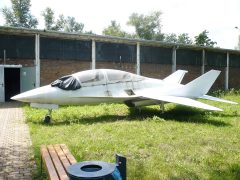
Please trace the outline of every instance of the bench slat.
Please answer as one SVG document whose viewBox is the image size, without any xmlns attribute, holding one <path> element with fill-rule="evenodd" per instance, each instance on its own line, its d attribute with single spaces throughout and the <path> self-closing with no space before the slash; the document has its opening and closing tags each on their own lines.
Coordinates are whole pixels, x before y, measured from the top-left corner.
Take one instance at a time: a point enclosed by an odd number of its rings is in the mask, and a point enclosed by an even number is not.
<svg viewBox="0 0 240 180">
<path fill-rule="evenodd" d="M 53 163 L 47 148 L 45 145 L 42 145 L 41 148 L 42 159 L 43 159 L 46 166 L 48 170 L 48 174 L 51 180 L 59 180 L 59 179 L 58 175 L 56 171 Z"/>
<path fill-rule="evenodd" d="M 64 153 L 59 144 L 55 144 L 57 145 L 54 145 L 54 148 L 61 162 L 62 163 L 65 170 L 66 172 L 67 167 L 71 165 L 68 160 L 65 153 Z"/>
<path fill-rule="evenodd" d="M 66 154 L 66 156 L 69 161 L 71 165 L 77 163 L 76 159 L 74 157 L 69 151 L 66 145 L 64 144 L 60 144 L 60 146 L 65 154 Z"/>
<path fill-rule="evenodd" d="M 58 174 L 60 179 L 63 180 L 67 180 L 69 179 L 67 175 L 65 170 L 64 169 L 54 148 L 53 145 L 48 145 L 47 147 L 49 151 L 49 153 L 51 156 L 53 162 Z"/>
</svg>

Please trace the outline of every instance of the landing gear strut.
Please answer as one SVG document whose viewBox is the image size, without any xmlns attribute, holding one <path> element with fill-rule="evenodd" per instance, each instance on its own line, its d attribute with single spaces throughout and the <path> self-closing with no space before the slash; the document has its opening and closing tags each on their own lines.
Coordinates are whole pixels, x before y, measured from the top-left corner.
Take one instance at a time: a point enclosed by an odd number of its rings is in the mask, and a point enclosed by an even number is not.
<svg viewBox="0 0 240 180">
<path fill-rule="evenodd" d="M 44 119 L 44 123 L 49 124 L 51 121 L 51 117 L 52 109 L 50 109 L 49 108 L 48 113 L 45 117 Z"/>
</svg>

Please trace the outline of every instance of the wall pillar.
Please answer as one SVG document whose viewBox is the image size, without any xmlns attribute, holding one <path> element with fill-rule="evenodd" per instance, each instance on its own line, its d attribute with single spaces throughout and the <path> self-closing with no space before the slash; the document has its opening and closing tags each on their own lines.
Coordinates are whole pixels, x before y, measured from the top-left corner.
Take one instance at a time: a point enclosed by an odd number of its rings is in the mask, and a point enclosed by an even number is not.
<svg viewBox="0 0 240 180">
<path fill-rule="evenodd" d="M 138 41 L 137 46 L 137 56 L 136 54 L 137 59 L 136 70 L 136 74 L 140 75 L 141 74 L 140 69 L 141 69 L 140 58 L 140 44 Z"/>
<path fill-rule="evenodd" d="M 225 90 L 228 90 L 229 88 L 229 52 L 227 52 L 227 57 L 226 61 L 227 61 L 225 69 Z"/>
<path fill-rule="evenodd" d="M 35 59 L 36 75 L 36 82 L 35 87 L 37 87 L 35 88 L 40 87 L 40 36 L 39 34 L 35 34 Z"/>
<path fill-rule="evenodd" d="M 172 50 L 172 73 L 176 71 L 176 47 L 174 46 Z"/>
<path fill-rule="evenodd" d="M 202 57 L 201 70 L 201 74 L 204 74 L 205 70 L 205 51 L 203 48 L 202 53 Z"/>
<path fill-rule="evenodd" d="M 96 44 L 95 40 L 92 40 L 92 66 L 91 67 L 92 69 L 96 69 Z"/>
</svg>

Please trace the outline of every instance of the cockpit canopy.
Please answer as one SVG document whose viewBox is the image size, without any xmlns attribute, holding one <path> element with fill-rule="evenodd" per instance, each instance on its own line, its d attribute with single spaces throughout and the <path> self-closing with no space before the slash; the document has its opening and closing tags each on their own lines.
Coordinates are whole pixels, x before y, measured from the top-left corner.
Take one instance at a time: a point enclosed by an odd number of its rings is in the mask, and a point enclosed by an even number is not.
<svg viewBox="0 0 240 180">
<path fill-rule="evenodd" d="M 134 82 L 139 81 L 144 79 L 144 77 L 127 72 L 118 70 L 104 69 L 98 69 L 96 70 L 89 70 L 80 72 L 70 75 L 62 77 L 52 83 L 51 84 L 52 87 L 57 87 L 64 90 L 76 90 L 82 88 L 80 87 L 88 86 L 101 85 L 122 82 L 129 82 L 133 81 Z"/>
</svg>

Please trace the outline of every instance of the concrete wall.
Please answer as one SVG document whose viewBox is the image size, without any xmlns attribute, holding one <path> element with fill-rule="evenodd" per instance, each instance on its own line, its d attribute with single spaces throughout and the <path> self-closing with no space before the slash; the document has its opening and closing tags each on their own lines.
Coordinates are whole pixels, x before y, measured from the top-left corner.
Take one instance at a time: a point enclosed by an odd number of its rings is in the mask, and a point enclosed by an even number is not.
<svg viewBox="0 0 240 180">
<path fill-rule="evenodd" d="M 34 64 L 34 60 L 27 59 L 29 60 L 23 59 L 6 59 L 6 64 L 11 65 L 22 65 L 24 67 L 31 67 L 35 66 Z M 4 60 L 2 59 L 0 59 L 0 64 L 4 64 Z"/>
</svg>

